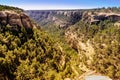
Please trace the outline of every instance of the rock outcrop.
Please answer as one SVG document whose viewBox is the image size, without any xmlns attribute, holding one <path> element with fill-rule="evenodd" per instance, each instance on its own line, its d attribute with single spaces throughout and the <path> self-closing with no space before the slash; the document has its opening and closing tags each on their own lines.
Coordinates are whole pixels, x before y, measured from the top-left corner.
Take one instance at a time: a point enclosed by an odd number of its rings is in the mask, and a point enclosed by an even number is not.
<svg viewBox="0 0 120 80">
<path fill-rule="evenodd" d="M 27 17 L 27 15 L 23 13 L 19 13 L 12 11 L 0 11 L 0 25 L 2 25 L 6 26 L 8 23 L 9 25 L 14 27 L 15 26 L 20 27 L 24 26 L 22 27 L 28 28 L 32 28 L 33 26 L 33 25 L 29 17 L 28 15 Z"/>
<path fill-rule="evenodd" d="M 113 22 L 117 22 L 120 21 L 120 14 L 112 13 L 98 13 L 95 15 L 89 15 L 90 21 L 88 22 L 92 24 L 99 23 L 101 21 L 108 20 Z"/>
</svg>

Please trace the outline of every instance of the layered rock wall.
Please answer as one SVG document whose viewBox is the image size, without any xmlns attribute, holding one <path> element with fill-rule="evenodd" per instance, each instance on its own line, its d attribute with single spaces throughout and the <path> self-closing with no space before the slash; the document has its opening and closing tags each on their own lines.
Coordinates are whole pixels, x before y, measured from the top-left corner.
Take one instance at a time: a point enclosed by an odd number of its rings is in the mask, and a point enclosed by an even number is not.
<svg viewBox="0 0 120 80">
<path fill-rule="evenodd" d="M 27 14 L 22 13 L 18 13 L 11 11 L 0 11 L 0 25 L 5 25 L 5 27 L 8 23 L 10 26 L 15 26 L 22 27 L 22 26 L 26 28 L 32 28 L 33 26 L 33 25 L 29 17 L 30 16 L 25 15 Z"/>
<path fill-rule="evenodd" d="M 30 10 L 25 12 L 33 19 L 39 23 L 42 22 L 40 23 L 44 23 L 46 24 L 50 22 L 52 22 L 56 24 L 62 26 L 60 27 L 64 27 L 75 24 L 76 23 L 81 20 L 82 21 L 87 22 L 85 23 L 95 24 L 101 22 L 99 21 L 109 20 L 113 22 L 117 22 L 120 21 L 120 14 L 114 13 L 111 12 L 111 13 L 95 12 L 92 13 L 92 12 L 77 10 L 47 10 L 49 11 L 43 10 Z"/>
</svg>

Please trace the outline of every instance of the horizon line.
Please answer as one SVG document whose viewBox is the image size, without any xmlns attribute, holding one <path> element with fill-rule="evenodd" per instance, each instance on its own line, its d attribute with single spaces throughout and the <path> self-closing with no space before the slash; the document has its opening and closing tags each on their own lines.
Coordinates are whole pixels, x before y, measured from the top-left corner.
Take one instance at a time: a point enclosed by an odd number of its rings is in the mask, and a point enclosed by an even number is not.
<svg viewBox="0 0 120 80">
<path fill-rule="evenodd" d="M 53 5 L 48 5 L 50 6 L 46 5 L 39 5 L 41 6 L 35 5 L 30 6 L 32 5 L 19 5 L 19 6 L 14 4 L 12 5 L 0 4 L 1 5 L 9 6 L 14 7 L 20 8 L 24 10 L 84 10 L 95 9 L 104 8 L 102 7 L 106 8 L 111 7 L 109 8 L 115 7 L 119 8 L 120 6 L 77 6 L 63 5 L 64 6 L 60 5 L 59 6 Z M 32 8 L 32 6 L 33 6 L 33 7 Z"/>
</svg>

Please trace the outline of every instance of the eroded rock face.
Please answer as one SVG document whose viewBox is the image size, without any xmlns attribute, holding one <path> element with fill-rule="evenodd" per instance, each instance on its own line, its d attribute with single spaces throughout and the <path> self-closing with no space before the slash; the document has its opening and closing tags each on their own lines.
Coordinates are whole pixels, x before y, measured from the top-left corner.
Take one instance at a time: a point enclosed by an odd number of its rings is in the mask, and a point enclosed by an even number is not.
<svg viewBox="0 0 120 80">
<path fill-rule="evenodd" d="M 9 23 L 6 23 L 12 26 L 23 26 L 21 22 L 21 18 L 20 18 L 19 14 L 15 13 L 7 13 L 8 17 L 7 21 L 8 20 L 7 22 Z"/>
<path fill-rule="evenodd" d="M 21 27 L 24 26 L 22 27 L 28 28 L 32 28 L 33 26 L 30 19 L 26 14 L 22 13 L 18 13 L 10 11 L 0 11 L 0 23 L 1 25 L 5 25 L 10 24 L 8 25 L 15 27 L 13 26 Z"/>
<path fill-rule="evenodd" d="M 85 21 L 89 20 L 88 21 L 88 23 L 92 24 L 99 23 L 101 21 L 108 20 L 113 22 L 117 22 L 120 21 L 120 14 L 112 13 L 96 13 L 98 14 L 87 15 L 90 17 L 87 17 Z"/>
<path fill-rule="evenodd" d="M 39 23 L 43 23 L 41 24 L 39 25 L 43 26 L 45 25 L 41 25 L 44 24 L 51 23 L 51 22 L 56 25 L 60 27 L 60 28 L 64 28 L 69 26 L 70 25 L 74 24 L 79 21 L 82 17 L 82 12 L 77 10 L 29 10 L 25 12 L 34 20 Z"/>
<path fill-rule="evenodd" d="M 7 24 L 7 14 L 4 12 L 0 12 L 0 24 L 5 25 Z"/>
<path fill-rule="evenodd" d="M 29 10 L 31 11 L 26 11 L 27 14 L 34 20 L 39 23 L 48 24 L 46 23 L 53 22 L 53 24 L 60 25 L 58 26 L 65 28 L 63 27 L 67 27 L 76 23 L 81 20 L 82 21 L 86 22 L 84 23 L 94 24 L 98 24 L 100 21 L 109 20 L 113 22 L 116 22 L 120 20 L 120 14 L 114 13 L 110 12 L 112 13 L 95 12 L 84 11 L 78 10 L 47 10 L 49 11 L 45 10 L 41 11 L 43 10 Z M 43 24 L 42 26 L 44 26 Z"/>
<path fill-rule="evenodd" d="M 32 23 L 31 22 L 31 21 L 28 16 L 24 14 L 20 14 L 21 18 L 22 25 L 27 28 L 33 27 Z"/>
</svg>

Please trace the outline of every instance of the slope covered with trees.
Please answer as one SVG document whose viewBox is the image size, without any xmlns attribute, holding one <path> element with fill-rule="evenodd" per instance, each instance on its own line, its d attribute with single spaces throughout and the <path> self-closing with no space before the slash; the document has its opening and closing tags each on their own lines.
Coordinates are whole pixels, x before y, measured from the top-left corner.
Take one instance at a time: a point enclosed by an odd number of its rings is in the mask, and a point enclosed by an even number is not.
<svg viewBox="0 0 120 80">
<path fill-rule="evenodd" d="M 6 16 L 2 17 L 0 17 L 1 21 L 0 26 L 0 80 L 57 80 L 72 79 L 76 80 L 79 79 L 83 79 L 83 75 L 90 71 L 96 71 L 97 73 L 111 77 L 113 79 L 120 79 L 120 66 L 119 64 L 120 56 L 119 52 L 120 48 L 120 28 L 119 26 L 115 26 L 113 22 L 108 20 L 101 21 L 99 24 L 91 24 L 93 25 L 83 22 L 85 21 L 80 21 L 71 26 L 67 28 L 60 28 L 59 24 L 58 26 L 57 26 L 53 24 L 47 24 L 44 28 L 45 30 L 41 29 L 43 28 L 38 28 L 29 18 L 29 17 L 19 13 L 9 13 L 9 11 L 5 12 L 4 11 L 4 10 L 8 10 L 19 11 L 19 9 L 17 8 L 5 6 L 1 6 L 0 9 L 1 11 L 2 9 L 4 14 L 5 13 L 10 16 L 9 17 L 6 21 L 6 24 L 2 24 L 5 20 L 1 20 L 7 17 Z M 97 11 L 97 10 L 101 12 L 99 9 L 92 9 Z M 115 11 L 120 9 L 118 7 L 116 10 Z M 12 19 L 10 18 L 12 15 Z M 22 17 L 22 19 L 18 18 Z M 19 25 L 16 23 L 20 23 Z M 104 7 L 103 9 L 100 10 L 104 10 Z"/>
<path fill-rule="evenodd" d="M 82 60 L 81 63 L 84 63 L 87 68 L 87 69 L 97 71 L 97 73 L 111 77 L 113 80 L 120 79 L 120 66 L 119 68 L 120 61 L 119 63 L 120 57 L 120 39 L 120 28 L 119 26 L 115 26 L 111 21 L 101 21 L 100 24 L 96 25 L 90 25 L 80 21 L 81 22 L 79 22 L 73 26 L 69 27 L 66 31 L 66 32 L 73 33 L 77 35 L 77 39 L 75 39 L 72 41 L 71 41 L 72 39 L 70 39 L 68 43 L 71 44 L 73 45 L 71 46 L 75 46 L 76 45 L 80 47 L 75 48 L 78 52 L 80 54 L 85 55 L 80 59 Z M 87 56 L 89 55 L 93 52 L 86 52 L 88 51 L 86 47 L 86 50 L 82 50 L 83 47 L 85 47 L 81 45 L 84 44 L 88 46 L 90 50 L 91 49 L 93 49 L 90 46 L 91 44 L 95 52 L 96 53 L 91 56 Z M 79 42 L 83 44 L 79 45 Z M 90 61 L 91 61 L 91 63 L 87 62 Z M 77 42 L 77 44 L 74 43 Z M 92 56 L 92 61 L 91 59 Z M 89 42 L 89 45 L 88 44 Z"/>
<path fill-rule="evenodd" d="M 78 78 L 79 80 L 79 76 L 81 77 L 82 74 L 87 74 L 85 73 L 91 71 L 96 71 L 95 73 L 103 75 L 108 76 L 114 80 L 115 79 L 120 79 L 120 71 L 119 62 L 120 58 L 119 57 L 120 53 L 119 51 L 120 47 L 119 43 L 120 43 L 119 37 L 120 39 L 120 29 L 119 25 L 115 25 L 116 21 L 112 20 L 111 20 L 108 18 L 104 20 L 103 18 L 103 21 L 101 16 L 100 18 L 102 19 L 96 24 L 91 24 L 87 23 L 83 20 L 81 20 L 73 25 L 70 26 L 66 28 L 62 28 L 59 26 L 51 23 L 45 24 L 43 28 L 51 35 L 48 35 L 54 38 L 54 40 L 55 40 L 61 44 L 63 49 L 67 52 L 67 50 L 70 54 L 72 52 L 73 54 L 77 52 L 75 60 L 77 60 L 72 64 L 76 63 L 76 69 L 78 72 L 77 80 Z M 83 13 L 90 14 L 89 16 L 84 16 L 82 17 L 89 21 L 87 17 L 92 16 L 91 13 L 91 12 L 97 15 L 97 13 L 106 13 L 106 14 L 110 13 L 114 13 L 119 14 L 120 8 L 112 7 L 114 8 L 102 8 L 87 10 L 83 10 Z M 119 24 L 119 17 L 120 16 L 116 17 L 113 19 L 118 19 L 117 21 Z M 99 16 L 95 16 L 95 18 L 98 17 L 99 19 Z M 71 48 L 71 49 L 69 48 L 70 46 Z M 74 52 L 71 51 L 73 50 Z M 74 72 L 73 68 L 72 69 Z M 76 79 L 75 77 L 74 79 Z M 73 55 L 72 56 L 73 58 Z"/>
<path fill-rule="evenodd" d="M 16 22 L 18 20 L 19 20 L 20 13 L 10 13 L 8 14 L 13 16 L 9 21 L 11 20 L 16 23 L 13 24 L 8 22 L 8 20 L 6 26 L 0 23 L 0 80 L 61 80 L 67 78 L 74 78 L 79 74 L 74 71 L 79 70 L 78 66 L 77 65 L 79 61 L 77 61 L 78 57 L 78 56 L 75 50 L 71 48 L 67 45 L 60 44 L 60 43 L 48 33 L 41 29 L 38 29 L 34 23 L 30 21 L 30 19 L 26 16 L 24 15 L 22 19 L 25 22 L 21 24 L 25 25 L 23 26 L 16 24 L 20 22 Z M 17 17 L 15 16 L 18 15 L 18 17 L 16 21 L 16 18 L 13 18 L 13 17 Z M 34 27 L 28 24 L 32 23 L 34 26 Z M 4 18 L 0 18 L 3 21 Z M 79 71 L 79 73 L 82 73 L 82 71 Z M 11 16 L 9 16 L 10 19 Z M 64 45 L 64 49 L 63 47 Z"/>
<path fill-rule="evenodd" d="M 57 79 L 59 80 L 68 77 L 73 77 L 76 75 L 72 69 L 71 70 L 71 66 L 77 57 L 76 53 L 74 50 L 72 52 L 68 50 L 66 51 L 62 50 L 59 43 L 54 41 L 52 37 L 48 37 L 50 36 L 45 32 L 41 30 L 35 29 L 27 29 L 23 27 L 20 28 L 16 33 L 15 28 L 13 31 L 13 27 L 9 25 L 6 26 L 0 26 L 0 74 L 1 74 L 0 78 L 6 78 L 11 80 L 15 79 L 19 80 L 36 79 L 44 80 L 51 79 L 49 80 Z M 72 62 L 69 60 L 74 59 Z M 75 55 L 76 57 L 74 57 Z M 75 62 L 74 64 L 76 64 Z M 75 53 L 72 53 L 73 52 Z"/>
</svg>

